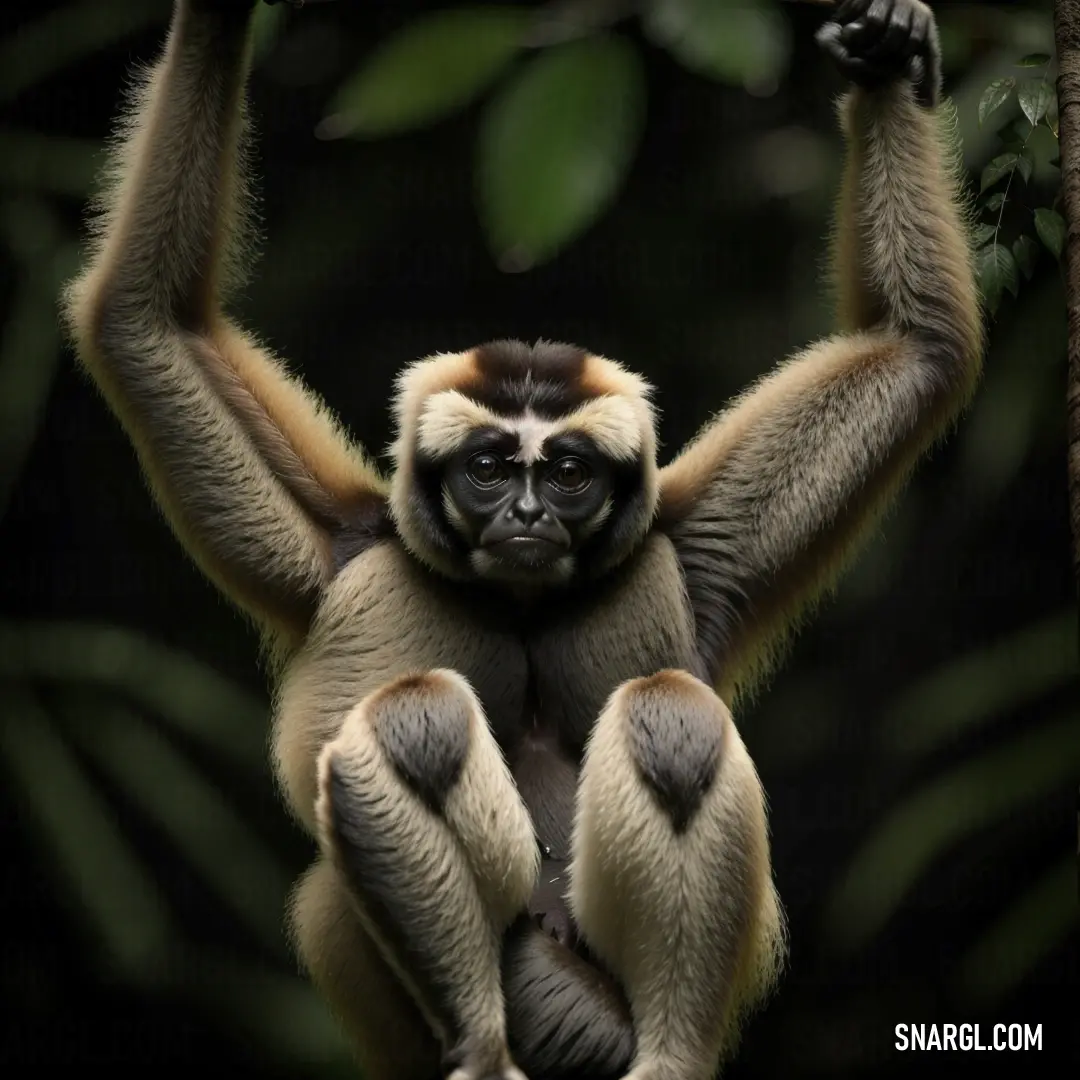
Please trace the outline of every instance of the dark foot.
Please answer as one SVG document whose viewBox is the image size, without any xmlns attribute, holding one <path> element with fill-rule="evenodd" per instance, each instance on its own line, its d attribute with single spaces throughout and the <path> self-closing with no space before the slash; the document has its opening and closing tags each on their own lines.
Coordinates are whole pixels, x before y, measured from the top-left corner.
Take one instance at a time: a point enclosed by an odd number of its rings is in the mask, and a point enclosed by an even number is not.
<svg viewBox="0 0 1080 1080">
<path fill-rule="evenodd" d="M 532 918 L 523 916 L 508 932 L 504 945 L 503 974 L 509 1044 L 513 1057 L 530 1080 L 619 1080 L 630 1070 L 636 1044 L 628 1003 L 616 980 L 581 953 L 570 951 L 539 930 Z"/>
</svg>

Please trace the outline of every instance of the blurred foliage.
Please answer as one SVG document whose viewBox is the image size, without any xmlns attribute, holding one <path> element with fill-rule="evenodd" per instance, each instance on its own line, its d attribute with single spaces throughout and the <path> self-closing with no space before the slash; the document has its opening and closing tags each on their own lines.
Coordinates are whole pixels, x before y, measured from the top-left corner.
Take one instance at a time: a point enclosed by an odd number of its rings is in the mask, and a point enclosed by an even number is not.
<svg viewBox="0 0 1080 1080">
<path fill-rule="evenodd" d="M 384 45 L 376 55 L 342 86 L 318 132 L 324 137 L 377 136 L 409 130 L 443 118 L 475 100 L 502 72 L 520 51 L 529 22 L 528 13 L 520 9 L 487 7 L 440 11 L 417 19 Z"/>
<path fill-rule="evenodd" d="M 974 234 L 980 283 L 988 310 L 995 313 L 1005 290 L 1017 297 L 1021 273 L 1027 281 L 1033 276 L 1040 247 L 1022 225 L 1014 226 L 1015 238 L 1010 245 L 1002 242 L 1002 225 L 1007 211 L 1019 206 L 1028 224 L 1056 260 L 1061 258 L 1066 223 L 1056 208 L 1060 197 L 1060 183 L 1056 184 L 1053 207 L 1035 207 L 1010 197 L 1017 174 L 1025 185 L 1030 185 L 1037 168 L 1036 149 L 1040 149 L 1047 165 L 1057 171 L 1058 106 L 1055 86 L 1052 80 L 1053 58 L 1044 52 L 1021 57 L 1016 67 L 1039 70 L 1034 78 L 1001 77 L 990 83 L 979 102 L 978 112 L 980 127 L 993 115 L 999 122 L 998 134 L 1004 149 L 982 169 L 978 210 L 988 217 L 988 223 L 976 224 Z M 1044 127 L 1053 137 L 1048 146 L 1039 147 L 1037 136 Z M 1010 103 L 1014 103 L 1020 114 L 1001 121 Z M 992 190 L 1005 181 L 1004 191 Z"/>
<path fill-rule="evenodd" d="M 619 40 L 598 38 L 566 44 L 535 61 L 495 104 L 484 120 L 480 142 L 479 191 L 487 231 L 502 268 L 524 270 L 553 255 L 566 241 L 587 226 L 612 198 L 629 166 L 642 126 L 642 72 L 631 46 Z"/>
<path fill-rule="evenodd" d="M 325 138 L 393 135 L 447 118 L 490 90 L 491 97 L 481 118 L 476 161 L 478 207 L 493 254 L 504 271 L 523 271 L 553 257 L 591 225 L 616 195 L 632 166 L 641 133 L 646 92 L 643 70 L 630 39 L 613 31 L 618 24 L 640 17 L 647 38 L 695 73 L 762 92 L 775 89 L 790 53 L 790 31 L 771 0 L 648 0 L 644 5 L 628 0 L 577 0 L 533 8 L 486 6 L 444 10 L 420 16 L 391 36 L 341 88 L 318 132 Z M 510 75 L 505 74 L 515 60 L 522 61 Z"/>
<path fill-rule="evenodd" d="M 107 624 L 0 622 L 0 754 L 42 851 L 50 852 L 64 890 L 98 946 L 103 969 L 150 992 L 186 996 L 258 1037 L 265 1053 L 302 1063 L 342 1064 L 346 1059 L 337 1029 L 305 981 L 279 973 L 285 959 L 281 907 L 292 877 L 286 863 L 188 756 L 199 747 L 256 777 L 265 773 L 266 707 L 208 666 L 133 633 Z M 226 958 L 191 935 L 170 910 L 170 900 L 118 822 L 116 807 L 96 786 L 92 767 L 156 829 L 162 843 L 187 862 L 239 921 L 272 963 Z"/>
<path fill-rule="evenodd" d="M 96 945 L 103 969 L 153 994 L 186 996 L 284 1068 L 342 1069 L 342 1044 L 317 997 L 293 969 L 281 931 L 282 905 L 295 865 L 280 842 L 268 840 L 251 787 L 268 787 L 265 753 L 266 701 L 224 678 L 212 664 L 133 631 L 87 621 L 0 621 L 0 759 L 34 845 L 56 870 L 56 892 Z M 476 109 L 475 175 L 478 212 L 492 253 L 502 269 L 522 271 L 564 255 L 615 207 L 648 135 L 646 67 L 658 49 L 692 80 L 703 76 L 767 99 L 783 86 L 796 45 L 787 6 L 774 2 L 584 0 L 580 3 L 450 8 L 400 21 L 375 50 L 330 65 L 328 38 L 312 33 L 308 63 L 327 103 L 317 133 L 323 139 L 389 137 Z M 830 894 L 821 900 L 821 943 L 836 956 L 865 949 L 903 914 L 910 895 L 972 837 L 986 836 L 1011 814 L 1076 780 L 1079 763 L 1076 614 L 1063 595 L 1057 608 L 994 626 L 988 644 L 931 672 L 915 671 L 880 721 L 866 717 L 868 758 L 843 764 L 864 771 L 878 811 L 867 836 L 857 821 Z M 968 5 L 938 11 L 966 166 L 980 178 L 979 266 L 989 307 L 997 310 L 1006 291 L 1020 301 L 1003 311 L 984 388 L 961 432 L 945 483 L 959 515 L 981 522 L 1038 452 L 1061 406 L 1063 340 L 1060 286 L 1039 271 L 1037 242 L 1059 256 L 1063 233 L 1054 198 L 1056 127 L 1047 5 Z M 62 352 L 55 297 L 77 260 L 74 220 L 101 162 L 99 139 L 61 130 L 25 130 L 0 124 L 0 245 L 16 269 L 0 336 L 0 526 L 40 433 Z M 985 1007 L 1006 999 L 1077 928 L 1073 851 L 1061 853 L 996 901 L 991 925 L 971 928 L 950 986 L 958 1007 Z M 303 312 L 318 284 L 368 235 L 385 228 L 375 201 L 358 198 L 346 221 L 340 207 L 359 184 L 344 157 L 322 173 L 317 190 L 300 191 L 269 247 L 275 270 L 261 309 Z M 165 0 L 78 0 L 26 21 L 0 43 L 0 100 L 13 102 L 167 18 Z M 823 664 L 779 684 L 758 709 L 747 741 L 766 774 L 816 776 L 836 760 L 836 718 L 863 707 Z M 717 167 L 703 161 L 681 191 L 698 192 L 716 167 L 736 175 L 741 153 L 759 173 L 746 200 L 789 199 L 816 235 L 825 191 L 831 150 L 809 127 L 777 129 L 742 147 L 722 145 Z M 835 611 L 872 621 L 890 596 L 891 580 L 933 512 L 913 491 L 842 591 Z M 144 841 L 120 822 L 136 819 L 240 925 L 245 942 L 221 949 L 179 914 Z M 304 66 L 284 49 L 306 15 L 261 5 L 257 17 L 257 63 Z M 874 1005 L 855 985 L 846 1006 L 848 1018 L 896 1015 L 884 995 Z M 824 1022 L 800 1044 L 817 1064 L 838 1060 Z M 776 319 L 765 304 L 747 316 L 755 336 Z M 803 1018 L 817 1016 L 812 985 L 794 1008 Z M 730 330 L 716 323 L 715 354 L 727 358 Z M 779 839 L 786 832 L 781 790 L 774 822 Z M 649 223 L 641 220 L 633 244 L 647 246 Z M 730 227 L 747 203 L 723 206 Z M 805 273 L 805 305 L 821 307 Z"/>
<path fill-rule="evenodd" d="M 185 753 L 184 743 L 198 745 L 258 777 L 266 776 L 266 705 L 205 665 L 119 627 L 86 623 L 0 623 L 0 757 L 40 849 L 50 853 L 72 913 L 86 924 L 106 972 L 159 994 L 184 996 L 259 1042 L 265 1055 L 344 1069 L 347 1059 L 338 1030 L 306 981 L 293 974 L 282 933 L 282 904 L 292 872 Z M 62 350 L 56 298 L 78 264 L 78 236 L 62 226 L 56 199 L 86 199 L 100 165 L 100 142 L 0 128 L 0 240 L 21 271 L 0 332 L 0 522 L 42 420 Z M 111 0 L 109 5 L 85 1 L 56 9 L 0 43 L 0 100 L 12 97 L 132 33 L 162 23 L 163 4 Z M 256 938 L 272 961 L 243 963 L 191 940 L 170 910 L 169 899 L 118 822 L 117 808 L 95 783 L 94 763 L 192 867 Z M 264 57 L 282 24 L 283 9 L 264 7 L 257 13 L 256 54 Z"/>
</svg>

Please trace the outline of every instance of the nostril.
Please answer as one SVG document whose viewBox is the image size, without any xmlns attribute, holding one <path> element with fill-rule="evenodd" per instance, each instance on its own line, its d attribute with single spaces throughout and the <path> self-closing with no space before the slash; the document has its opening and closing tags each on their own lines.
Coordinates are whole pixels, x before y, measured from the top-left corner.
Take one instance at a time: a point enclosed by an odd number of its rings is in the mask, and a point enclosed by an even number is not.
<svg viewBox="0 0 1080 1080">
<path fill-rule="evenodd" d="M 543 516 L 544 510 L 543 504 L 538 501 L 527 501 L 523 500 L 518 502 L 514 508 L 515 515 L 522 524 L 530 527 L 540 520 Z"/>
</svg>

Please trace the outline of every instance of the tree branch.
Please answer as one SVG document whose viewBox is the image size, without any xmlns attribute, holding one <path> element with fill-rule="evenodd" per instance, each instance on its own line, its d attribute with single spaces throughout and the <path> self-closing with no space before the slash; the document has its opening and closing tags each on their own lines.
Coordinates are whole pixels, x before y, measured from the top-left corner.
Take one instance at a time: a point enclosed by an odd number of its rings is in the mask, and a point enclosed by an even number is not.
<svg viewBox="0 0 1080 1080">
<path fill-rule="evenodd" d="M 1069 504 L 1073 546 L 1074 578 L 1080 599 L 1080 243 L 1075 242 L 1080 225 L 1080 0 L 1057 0 L 1055 11 L 1055 35 L 1059 66 L 1058 87 L 1060 126 L 1059 131 L 1062 189 L 1062 207 L 1066 225 L 1066 236 L 1062 257 L 1065 282 L 1068 323 L 1068 363 L 1066 393 L 1066 427 Z"/>
</svg>

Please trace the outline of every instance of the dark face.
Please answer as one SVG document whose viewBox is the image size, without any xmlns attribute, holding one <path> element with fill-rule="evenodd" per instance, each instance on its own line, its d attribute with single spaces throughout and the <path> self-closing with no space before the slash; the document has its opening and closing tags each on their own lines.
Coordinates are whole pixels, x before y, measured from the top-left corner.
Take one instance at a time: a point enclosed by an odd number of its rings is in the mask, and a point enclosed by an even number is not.
<svg viewBox="0 0 1080 1080">
<path fill-rule="evenodd" d="M 531 462 L 521 461 L 517 435 L 491 430 L 477 430 L 448 462 L 443 477 L 444 490 L 453 506 L 446 513 L 473 550 L 469 561 L 482 576 L 519 581 L 569 578 L 574 566 L 574 554 L 602 524 L 609 510 L 613 487 L 611 467 L 588 437 L 570 433 L 553 436 L 542 445 L 542 456 Z"/>
</svg>

